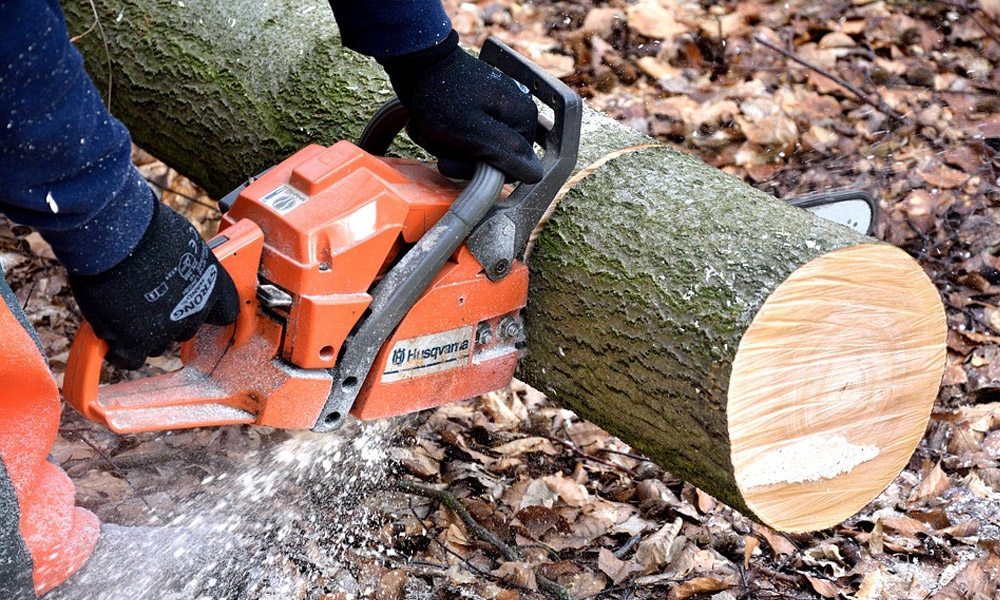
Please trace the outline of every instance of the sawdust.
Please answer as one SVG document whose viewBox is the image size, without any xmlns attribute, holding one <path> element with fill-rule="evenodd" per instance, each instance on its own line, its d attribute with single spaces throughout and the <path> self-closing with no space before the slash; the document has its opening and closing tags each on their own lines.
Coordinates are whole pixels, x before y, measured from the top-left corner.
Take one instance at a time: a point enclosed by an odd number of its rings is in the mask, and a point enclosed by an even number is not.
<svg viewBox="0 0 1000 600">
<path fill-rule="evenodd" d="M 367 596 L 355 571 L 356 565 L 380 559 L 387 551 L 376 539 L 382 518 L 375 506 L 372 491 L 382 487 L 388 475 L 387 439 L 393 436 L 400 421 L 382 421 L 370 424 L 348 423 L 343 429 L 326 435 L 300 431 L 271 447 L 245 457 L 244 464 L 235 463 L 227 470 L 202 477 L 200 492 L 169 511 L 154 511 L 145 525 L 178 533 L 164 541 L 153 556 L 164 557 L 162 569 L 156 561 L 144 561 L 141 551 L 130 560 L 117 561 L 120 567 L 103 585 L 101 598 L 145 598 L 174 588 L 191 594 L 192 582 L 198 583 L 197 593 L 217 597 L 222 573 L 242 579 L 236 597 L 275 598 L 298 597 L 300 590 L 315 590 L 318 579 L 329 592 L 340 592 L 351 598 Z M 223 555 L 197 561 L 198 568 L 172 569 L 165 565 L 185 553 L 204 553 L 204 546 L 231 546 Z M 120 555 L 122 548 L 108 549 Z M 228 589 L 222 597 L 234 597 Z"/>
<path fill-rule="evenodd" d="M 818 434 L 804 437 L 765 453 L 737 474 L 738 483 L 743 490 L 781 483 L 796 483 L 829 479 L 851 471 L 859 465 L 875 458 L 879 453 L 878 447 L 853 444 L 842 434 L 831 435 Z"/>
</svg>

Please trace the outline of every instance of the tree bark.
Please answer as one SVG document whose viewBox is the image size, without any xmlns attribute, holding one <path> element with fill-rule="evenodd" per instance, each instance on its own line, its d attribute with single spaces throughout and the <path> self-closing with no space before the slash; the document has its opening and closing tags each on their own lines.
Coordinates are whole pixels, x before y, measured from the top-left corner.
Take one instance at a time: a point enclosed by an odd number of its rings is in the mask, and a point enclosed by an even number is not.
<svg viewBox="0 0 1000 600">
<path fill-rule="evenodd" d="M 579 181 L 562 201 L 534 248 L 528 322 L 529 352 L 520 369 L 522 379 L 642 451 L 675 474 L 752 517 L 784 530 L 808 530 L 833 525 L 862 507 L 899 473 L 923 432 L 943 368 L 945 319 L 935 291 L 915 262 L 898 251 L 786 205 L 703 163 L 697 158 L 666 147 L 589 109 L 585 115 L 579 169 L 621 150 Z M 199 1 L 93 0 L 101 25 L 78 40 L 98 89 L 110 92 L 111 111 L 128 125 L 136 142 L 217 196 L 307 144 L 356 138 L 368 117 L 392 91 L 375 63 L 340 47 L 330 8 L 324 0 L 207 0 Z M 769 375 L 783 380 L 784 388 L 754 396 L 768 382 L 753 382 L 755 369 L 733 384 L 734 363 L 752 364 L 749 348 L 738 361 L 741 343 L 769 298 L 784 290 L 772 313 L 808 281 L 845 282 L 872 251 L 900 286 L 888 297 L 879 272 L 861 268 L 851 290 L 869 299 L 867 311 L 838 313 L 823 334 L 855 336 L 850 317 L 879 323 L 879 327 L 858 327 L 867 346 L 827 358 L 861 379 L 813 399 L 808 388 L 821 385 L 807 356 L 824 345 L 814 329 L 803 334 L 797 357 Z M 855 454 L 860 463 L 809 473 L 811 441 L 837 447 L 841 434 L 848 446 L 838 457 Z M 64 5 L 71 31 L 80 35 L 95 22 L 90 0 L 67 0 Z M 790 474 L 765 474 L 752 481 L 734 471 L 734 460 L 749 469 L 790 454 Z M 818 316 L 803 308 L 802 315 L 785 313 L 768 322 L 799 320 L 787 327 L 808 327 Z M 789 306 L 811 306 L 807 297 L 790 300 Z M 907 341 L 906 347 L 886 346 L 894 338 Z M 734 385 L 744 399 L 732 406 Z M 770 328 L 771 340 L 783 330 Z"/>
</svg>

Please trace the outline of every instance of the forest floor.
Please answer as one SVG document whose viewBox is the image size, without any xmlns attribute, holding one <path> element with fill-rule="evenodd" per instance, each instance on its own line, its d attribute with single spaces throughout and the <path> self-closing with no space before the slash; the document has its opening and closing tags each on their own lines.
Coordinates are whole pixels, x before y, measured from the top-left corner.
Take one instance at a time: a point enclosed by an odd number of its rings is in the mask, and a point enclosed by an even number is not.
<svg viewBox="0 0 1000 600">
<path fill-rule="evenodd" d="M 111 523 L 186 525 L 209 522 L 242 537 L 260 568 L 247 598 L 547 598 L 856 598 L 860 600 L 986 600 L 1000 598 L 1000 0 L 801 1 L 559 0 L 445 1 L 465 44 L 474 45 L 495 34 L 575 87 L 594 107 L 782 198 L 841 186 L 865 189 L 880 201 L 877 237 L 905 249 L 920 261 L 946 301 L 949 329 L 947 371 L 928 431 L 905 471 L 874 502 L 840 526 L 811 534 L 783 535 L 752 522 L 653 464 L 619 441 L 524 386 L 393 421 L 351 427 L 345 434 L 327 437 L 244 426 L 118 437 L 66 410 L 53 456 L 77 482 L 78 502 Z M 0 262 L 46 346 L 53 370 L 60 379 L 79 316 L 63 272 L 38 234 L 0 220 Z M 211 235 L 219 219 L 215 202 L 185 179 L 138 149 L 134 160 L 163 198 Z M 152 359 L 143 374 L 175 369 L 176 357 Z M 385 491 L 400 477 L 415 484 Z"/>
</svg>

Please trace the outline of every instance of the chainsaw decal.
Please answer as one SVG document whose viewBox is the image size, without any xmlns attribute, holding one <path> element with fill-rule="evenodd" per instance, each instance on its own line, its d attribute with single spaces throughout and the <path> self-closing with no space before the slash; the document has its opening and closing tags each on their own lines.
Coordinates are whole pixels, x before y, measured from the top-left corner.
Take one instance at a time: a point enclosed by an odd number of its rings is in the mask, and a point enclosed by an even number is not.
<svg viewBox="0 0 1000 600">
<path fill-rule="evenodd" d="M 170 313 L 170 321 L 179 321 L 201 310 L 206 306 L 217 281 L 217 269 L 216 265 L 210 265 L 196 282 L 192 284 L 183 297 Z"/>
<path fill-rule="evenodd" d="M 288 213 L 308 201 L 309 197 L 292 187 L 287 185 L 283 185 L 263 196 L 260 200 L 261 203 L 267 206 L 276 212 L 283 215 Z"/>
<path fill-rule="evenodd" d="M 398 341 L 393 347 L 382 375 L 382 383 L 390 383 L 415 378 L 468 365 L 471 357 L 473 328 L 472 325 L 428 335 Z"/>
</svg>

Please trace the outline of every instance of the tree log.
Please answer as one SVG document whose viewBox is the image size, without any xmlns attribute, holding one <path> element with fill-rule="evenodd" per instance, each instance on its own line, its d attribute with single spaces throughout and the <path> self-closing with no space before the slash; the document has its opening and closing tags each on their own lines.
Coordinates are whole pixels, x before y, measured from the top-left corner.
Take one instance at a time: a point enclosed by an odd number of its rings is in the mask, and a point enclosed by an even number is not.
<svg viewBox="0 0 1000 600">
<path fill-rule="evenodd" d="M 558 207 L 533 249 L 527 353 L 519 375 L 555 400 L 611 432 L 676 474 L 753 518 L 783 531 L 806 531 L 834 525 L 859 510 L 885 488 L 906 463 L 924 431 L 944 367 L 945 320 L 938 294 L 917 263 L 903 252 L 791 208 L 690 156 L 664 146 L 589 109 L 585 116 L 579 168 L 585 172 Z M 98 88 L 110 92 L 112 111 L 130 126 L 136 142 L 218 196 L 307 143 L 355 139 L 365 120 L 391 92 L 375 63 L 340 47 L 335 25 L 325 0 L 94 1 L 101 27 L 91 29 L 95 13 L 90 0 L 66 0 L 65 9 Z"/>
</svg>

